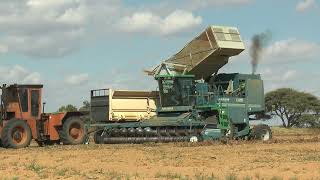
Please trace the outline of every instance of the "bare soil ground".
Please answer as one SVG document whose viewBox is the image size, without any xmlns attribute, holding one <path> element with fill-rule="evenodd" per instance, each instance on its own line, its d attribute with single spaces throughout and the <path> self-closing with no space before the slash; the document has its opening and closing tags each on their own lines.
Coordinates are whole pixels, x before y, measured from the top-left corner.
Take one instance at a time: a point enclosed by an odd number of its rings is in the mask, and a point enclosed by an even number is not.
<svg viewBox="0 0 320 180">
<path fill-rule="evenodd" d="M 126 145 L 96 145 L 92 143 L 88 145 L 70 146 L 61 146 L 39 147 L 35 145 L 28 148 L 15 150 L 0 148 L 0 179 L 197 179 L 201 180 L 212 179 L 226 179 L 230 180 L 241 179 L 271 179 L 275 180 L 282 179 L 320 179 L 320 130 L 296 129 L 286 130 L 288 129 L 274 128 L 274 139 L 268 143 L 245 141 L 234 141 L 223 144 L 219 142 L 207 143 L 180 143 L 158 144 Z"/>
</svg>

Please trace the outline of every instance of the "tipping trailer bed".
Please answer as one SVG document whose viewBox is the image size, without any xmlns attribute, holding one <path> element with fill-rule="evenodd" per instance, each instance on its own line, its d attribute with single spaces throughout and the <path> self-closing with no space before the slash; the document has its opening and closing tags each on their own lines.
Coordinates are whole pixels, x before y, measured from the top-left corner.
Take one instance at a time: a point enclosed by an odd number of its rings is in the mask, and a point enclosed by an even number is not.
<svg viewBox="0 0 320 180">
<path fill-rule="evenodd" d="M 94 121 L 98 122 L 102 122 L 129 121 L 138 121 L 148 119 L 156 115 L 156 109 L 159 102 L 158 91 L 143 91 L 123 90 L 103 89 L 91 90 L 91 117 Z"/>
<path fill-rule="evenodd" d="M 171 57 L 163 62 L 172 68 L 167 70 L 178 74 L 183 74 L 185 73 L 194 75 L 196 79 L 205 79 L 209 78 L 213 74 L 218 72 L 224 65 L 228 63 L 230 57 L 235 56 L 241 53 L 245 48 L 240 36 L 238 29 L 234 27 L 214 26 L 210 26 L 203 31 L 203 32 L 188 43 L 179 52 L 175 54 Z M 161 65 L 159 65 L 151 71 L 147 71 L 149 75 L 157 75 L 161 74 Z"/>
</svg>

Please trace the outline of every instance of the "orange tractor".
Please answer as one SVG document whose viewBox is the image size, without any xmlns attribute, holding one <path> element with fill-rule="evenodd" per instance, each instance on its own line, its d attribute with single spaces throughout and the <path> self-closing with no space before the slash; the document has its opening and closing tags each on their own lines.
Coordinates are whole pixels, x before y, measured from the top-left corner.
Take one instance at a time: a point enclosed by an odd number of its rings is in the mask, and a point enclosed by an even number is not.
<svg viewBox="0 0 320 180">
<path fill-rule="evenodd" d="M 43 113 L 44 110 L 41 98 L 43 85 L 22 85 L 14 84 L 9 86 L 3 85 L 1 88 L 2 92 L 1 99 L 1 114 L 0 125 L 1 143 L 4 148 L 21 148 L 29 146 L 33 138 L 40 146 L 46 145 L 59 144 L 61 143 L 73 145 L 78 144 L 82 144 L 86 139 L 86 135 L 85 124 L 83 118 L 84 113 L 78 112 L 50 113 Z"/>
</svg>

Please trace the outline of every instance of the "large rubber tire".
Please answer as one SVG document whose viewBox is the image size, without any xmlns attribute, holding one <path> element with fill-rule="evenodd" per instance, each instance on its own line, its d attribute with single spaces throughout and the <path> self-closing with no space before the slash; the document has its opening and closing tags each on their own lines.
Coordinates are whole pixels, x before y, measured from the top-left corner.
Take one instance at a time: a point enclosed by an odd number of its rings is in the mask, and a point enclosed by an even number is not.
<svg viewBox="0 0 320 180">
<path fill-rule="evenodd" d="M 8 148 L 16 148 L 14 149 L 23 148 L 29 146 L 32 139 L 32 133 L 30 127 L 27 123 L 27 122 L 23 120 L 12 119 L 8 121 L 4 127 L 1 134 L 1 139 L 3 147 Z"/>
<path fill-rule="evenodd" d="M 100 130 L 94 133 L 94 135 L 93 139 L 94 139 L 95 144 L 103 144 L 103 137 L 101 135 L 103 132 L 103 130 Z"/>
<path fill-rule="evenodd" d="M 259 124 L 259 125 L 254 126 L 251 131 L 250 135 L 251 139 L 266 141 L 271 140 L 272 138 L 272 133 L 271 128 L 267 125 L 263 124 Z"/>
<path fill-rule="evenodd" d="M 84 122 L 80 119 L 81 118 L 76 116 L 74 117 L 69 117 L 63 124 L 62 128 L 59 132 L 60 140 L 64 145 L 73 145 L 84 144 L 86 140 L 86 130 Z"/>
</svg>

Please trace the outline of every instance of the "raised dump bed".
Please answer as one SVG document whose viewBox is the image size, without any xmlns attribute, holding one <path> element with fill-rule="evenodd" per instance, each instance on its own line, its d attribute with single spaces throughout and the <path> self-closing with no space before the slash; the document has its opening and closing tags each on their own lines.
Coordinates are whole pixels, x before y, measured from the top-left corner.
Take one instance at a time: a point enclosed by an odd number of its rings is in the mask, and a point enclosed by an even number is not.
<svg viewBox="0 0 320 180">
<path fill-rule="evenodd" d="M 91 90 L 91 118 L 95 121 L 99 122 L 103 122 L 112 121 L 110 122 L 119 121 L 138 121 L 148 119 L 156 115 L 156 110 L 159 100 L 158 96 L 158 92 L 154 91 L 131 91 L 123 90 L 101 89 L 96 90 Z"/>
<path fill-rule="evenodd" d="M 242 52 L 245 48 L 240 36 L 240 34 L 237 28 L 233 27 L 214 26 L 210 26 L 198 36 L 188 43 L 184 48 L 164 62 L 174 64 L 177 66 L 174 66 L 176 72 L 181 72 L 185 71 L 189 74 L 193 74 L 198 79 L 204 78 L 205 79 L 209 77 L 214 73 L 217 73 L 219 69 L 225 65 L 228 61 L 230 56 L 235 56 Z"/>
</svg>

